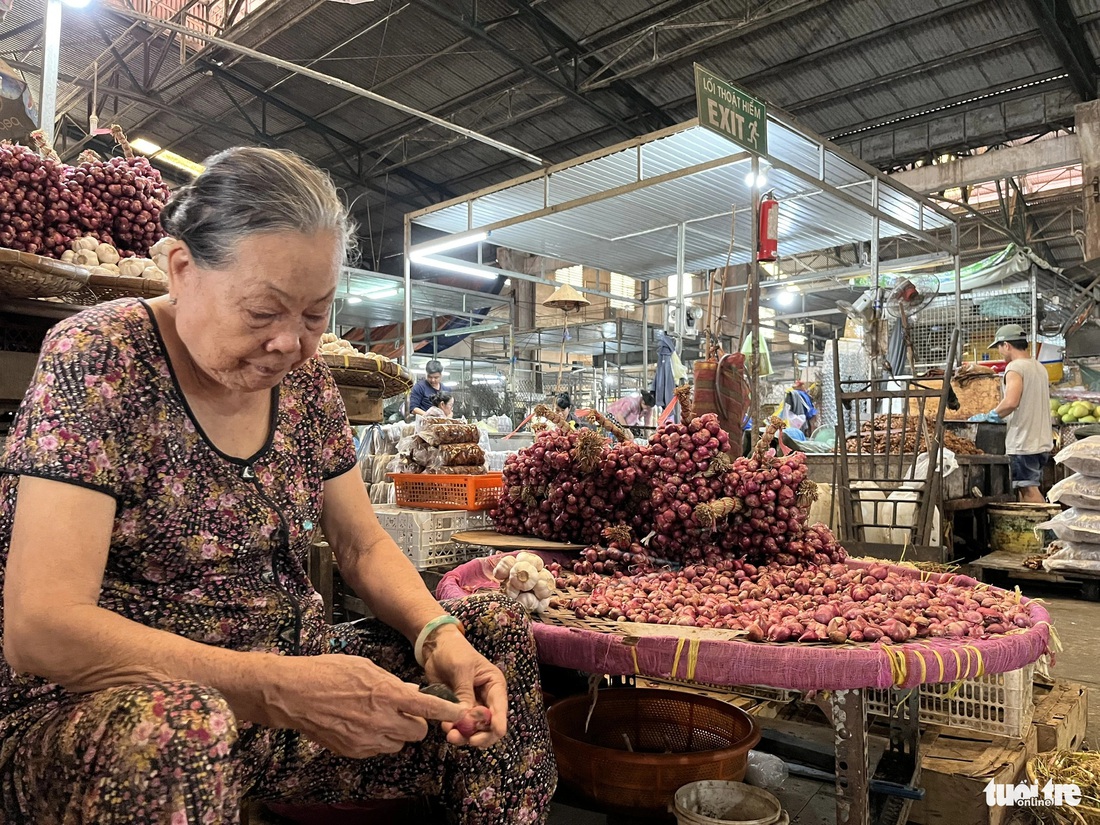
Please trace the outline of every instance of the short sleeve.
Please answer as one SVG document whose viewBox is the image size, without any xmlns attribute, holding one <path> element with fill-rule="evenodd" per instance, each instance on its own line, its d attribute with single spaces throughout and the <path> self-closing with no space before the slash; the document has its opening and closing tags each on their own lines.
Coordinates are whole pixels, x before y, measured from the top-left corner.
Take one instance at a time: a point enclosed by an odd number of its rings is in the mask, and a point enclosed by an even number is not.
<svg viewBox="0 0 1100 825">
<path fill-rule="evenodd" d="M 329 369 L 319 362 L 321 368 L 317 372 L 319 385 L 319 431 L 321 443 L 320 451 L 323 477 L 326 480 L 342 475 L 354 467 L 357 461 L 352 431 L 347 416 L 345 405 Z"/>
<path fill-rule="evenodd" d="M 56 326 L 45 339 L 32 381 L 13 423 L 0 464 L 0 472 L 33 476 L 75 484 L 106 493 L 117 499 L 122 496 L 120 464 L 124 437 L 119 428 L 122 416 L 126 370 L 122 353 L 103 335 L 80 325 L 70 323 Z"/>
</svg>

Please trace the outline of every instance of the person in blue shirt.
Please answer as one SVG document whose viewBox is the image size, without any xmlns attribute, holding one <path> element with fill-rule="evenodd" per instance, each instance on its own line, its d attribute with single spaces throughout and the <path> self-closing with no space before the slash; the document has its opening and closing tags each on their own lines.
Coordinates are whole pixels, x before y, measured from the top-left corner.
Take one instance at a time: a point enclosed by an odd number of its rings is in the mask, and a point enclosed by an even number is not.
<svg viewBox="0 0 1100 825">
<path fill-rule="evenodd" d="M 440 361 L 432 359 L 425 366 L 425 377 L 416 382 L 411 391 L 409 401 L 409 409 L 411 416 L 425 415 L 432 405 L 431 400 L 439 392 L 449 392 L 449 388 L 442 384 L 442 376 L 443 368 Z"/>
</svg>

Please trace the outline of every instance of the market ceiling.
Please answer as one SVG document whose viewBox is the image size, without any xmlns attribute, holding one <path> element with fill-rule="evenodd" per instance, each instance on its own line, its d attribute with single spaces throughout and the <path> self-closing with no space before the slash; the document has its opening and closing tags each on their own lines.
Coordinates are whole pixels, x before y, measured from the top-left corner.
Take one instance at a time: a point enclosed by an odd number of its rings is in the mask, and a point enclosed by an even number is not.
<svg viewBox="0 0 1100 825">
<path fill-rule="evenodd" d="M 228 5 L 231 24 L 208 33 L 333 76 L 555 163 L 695 116 L 692 65 L 696 60 L 796 116 L 802 123 L 881 169 L 891 169 L 945 152 L 961 152 L 1072 125 L 1074 104 L 1096 97 L 1096 54 L 1100 54 L 1099 0 L 741 0 L 377 0 L 354 5 L 323 0 L 242 0 Z M 293 149 L 327 168 L 350 197 L 363 230 L 367 264 L 400 247 L 402 213 L 520 175 L 532 167 L 524 160 L 399 111 L 257 60 L 181 38 L 173 32 L 128 21 L 103 0 L 94 0 L 85 10 L 64 9 L 58 112 L 66 112 L 67 154 L 76 155 L 93 105 L 104 122 L 120 121 L 129 133 L 196 160 L 232 145 L 255 143 Z M 18 0 L 0 27 L 0 56 L 35 80 L 41 54 L 41 3 Z M 201 9 L 194 1 L 175 0 L 172 7 Z"/>
</svg>

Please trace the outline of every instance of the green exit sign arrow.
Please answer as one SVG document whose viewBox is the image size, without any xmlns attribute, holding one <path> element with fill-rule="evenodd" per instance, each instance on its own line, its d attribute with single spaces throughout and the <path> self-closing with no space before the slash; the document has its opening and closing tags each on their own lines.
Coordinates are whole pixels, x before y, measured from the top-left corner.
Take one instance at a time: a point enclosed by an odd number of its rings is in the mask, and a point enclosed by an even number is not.
<svg viewBox="0 0 1100 825">
<path fill-rule="evenodd" d="M 722 79 L 699 64 L 694 64 L 695 82 L 699 124 L 723 136 L 746 149 L 762 155 L 767 154 L 767 120 L 765 103 Z"/>
</svg>

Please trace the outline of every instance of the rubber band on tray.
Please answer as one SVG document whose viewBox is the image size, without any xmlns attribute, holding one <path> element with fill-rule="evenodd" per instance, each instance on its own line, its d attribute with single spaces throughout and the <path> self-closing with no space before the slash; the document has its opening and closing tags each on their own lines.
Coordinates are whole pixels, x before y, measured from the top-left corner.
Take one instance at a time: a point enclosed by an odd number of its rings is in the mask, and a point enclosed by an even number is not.
<svg viewBox="0 0 1100 825">
<path fill-rule="evenodd" d="M 630 650 L 633 662 L 634 672 L 636 676 L 641 674 L 639 662 L 635 645 L 630 645 Z"/>
</svg>

